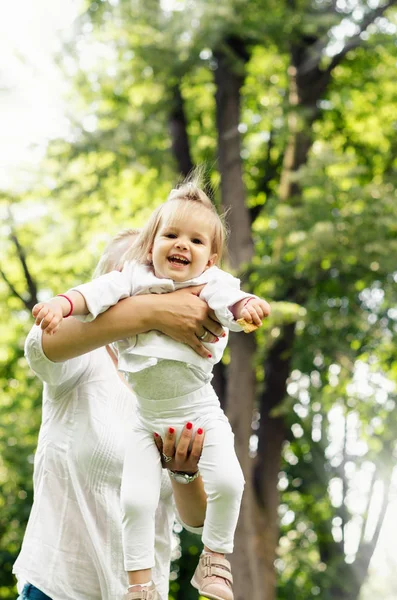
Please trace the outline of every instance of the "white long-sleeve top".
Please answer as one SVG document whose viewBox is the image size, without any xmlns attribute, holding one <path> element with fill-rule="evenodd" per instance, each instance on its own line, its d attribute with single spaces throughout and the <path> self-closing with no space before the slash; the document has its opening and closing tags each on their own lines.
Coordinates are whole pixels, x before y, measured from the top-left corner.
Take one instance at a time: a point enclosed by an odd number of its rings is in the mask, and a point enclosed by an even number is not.
<svg viewBox="0 0 397 600">
<path fill-rule="evenodd" d="M 87 283 L 74 288 L 84 296 L 89 312 L 89 317 L 93 319 L 123 298 L 136 295 L 168 293 L 185 287 L 205 285 L 199 297 L 205 300 L 223 326 L 233 331 L 242 331 L 241 327 L 235 320 L 230 308 L 236 303 L 254 295 L 243 292 L 240 288 L 240 280 L 214 266 L 204 271 L 199 277 L 183 282 L 176 282 L 171 279 L 164 279 L 156 277 L 151 267 L 133 261 L 125 264 L 122 272 L 113 271 Z M 169 359 L 186 363 L 197 368 L 207 375 L 211 373 L 213 365 L 220 361 L 227 343 L 227 336 L 212 344 L 205 344 L 212 354 L 212 358 L 203 358 L 188 346 L 169 337 L 158 331 L 152 331 L 129 338 L 118 344 L 120 369 L 129 372 L 139 371 L 155 364 L 160 359 Z"/>
<path fill-rule="evenodd" d="M 101 348 L 80 357 L 57 363 L 50 361 L 42 350 L 42 330 L 34 325 L 27 338 L 25 352 L 29 365 L 44 383 L 41 427 L 34 463 L 34 500 L 19 556 L 13 569 L 20 583 L 30 582 L 54 600 L 120 600 L 126 591 L 127 579 L 123 566 L 120 503 L 120 489 L 126 438 L 136 422 L 135 397 L 121 380 L 105 348 Z M 174 513 L 171 484 L 164 473 L 162 484 L 161 499 L 156 516 L 156 564 L 154 575 L 162 600 L 168 599 L 168 583 Z M 139 481 L 135 493 L 139 494 Z"/>
</svg>

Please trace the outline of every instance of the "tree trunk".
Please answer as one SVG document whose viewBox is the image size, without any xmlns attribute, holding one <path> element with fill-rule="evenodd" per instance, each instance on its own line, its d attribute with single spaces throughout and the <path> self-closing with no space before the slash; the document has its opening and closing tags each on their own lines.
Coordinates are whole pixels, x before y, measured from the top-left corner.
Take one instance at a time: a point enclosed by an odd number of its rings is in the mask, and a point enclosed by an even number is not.
<svg viewBox="0 0 397 600">
<path fill-rule="evenodd" d="M 169 125 L 173 155 L 179 171 L 185 178 L 193 168 L 191 157 L 189 141 L 187 131 L 187 125 L 182 96 L 179 85 L 175 85 L 173 89 L 173 100 L 170 114 Z"/>
<path fill-rule="evenodd" d="M 218 51 L 215 55 L 218 65 L 215 71 L 216 95 L 216 118 L 218 137 L 219 168 L 221 175 L 221 184 L 222 204 L 224 209 L 229 210 L 227 217 L 231 229 L 228 247 L 230 264 L 233 270 L 239 271 L 244 264 L 251 262 L 253 255 L 253 244 L 249 211 L 245 205 L 246 194 L 242 176 L 242 168 L 240 134 L 238 128 L 240 121 L 240 92 L 244 79 L 244 74 L 237 73 L 232 69 L 228 58 Z M 245 55 L 239 64 L 245 60 Z M 243 47 L 239 52 L 244 52 Z"/>
<path fill-rule="evenodd" d="M 286 393 L 286 381 L 290 371 L 295 325 L 291 324 L 283 328 L 281 335 L 270 351 L 265 365 L 266 387 L 260 399 L 260 426 L 258 434 L 258 452 L 254 475 L 254 485 L 257 501 L 256 507 L 257 557 L 262 580 L 260 585 L 264 591 L 262 598 L 266 600 L 273 600 L 275 596 L 275 587 L 276 581 L 274 567 L 279 536 L 278 515 L 279 496 L 278 491 L 278 476 L 280 468 L 282 445 L 286 434 L 283 418 L 272 416 L 271 411 L 283 401 Z"/>
<path fill-rule="evenodd" d="M 227 387 L 227 411 L 235 436 L 236 451 L 246 479 L 246 485 L 235 540 L 235 549 L 232 560 L 235 583 L 234 588 L 235 600 L 260 600 L 262 596 L 258 586 L 259 581 L 255 551 L 255 537 L 253 513 L 252 460 L 248 454 L 255 392 L 255 375 L 252 362 L 255 350 L 255 338 L 241 333 L 230 335 L 231 366 L 228 370 Z M 216 110 L 218 137 L 219 167 L 221 175 L 221 188 L 223 209 L 229 209 L 228 218 L 231 229 L 229 244 L 229 255 L 231 267 L 237 271 L 246 263 L 251 261 L 253 254 L 253 245 L 249 213 L 245 204 L 245 190 L 242 177 L 242 168 L 240 138 L 238 128 L 240 116 L 240 91 L 244 76 L 235 72 L 226 57 L 218 51 L 215 55 L 218 63 L 215 73 L 216 90 Z M 240 55 L 244 58 L 244 49 L 239 47 L 234 39 L 234 51 L 243 51 Z"/>
</svg>

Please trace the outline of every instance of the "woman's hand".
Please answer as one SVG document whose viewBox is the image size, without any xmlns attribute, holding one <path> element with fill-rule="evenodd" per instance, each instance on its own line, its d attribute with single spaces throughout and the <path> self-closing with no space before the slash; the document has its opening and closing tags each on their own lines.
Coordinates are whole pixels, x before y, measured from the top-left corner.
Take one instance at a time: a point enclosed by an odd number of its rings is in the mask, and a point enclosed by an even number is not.
<svg viewBox="0 0 397 600">
<path fill-rule="evenodd" d="M 176 446 L 176 437 L 175 430 L 171 427 L 166 434 L 164 442 L 158 434 L 154 434 L 154 440 L 161 455 L 163 467 L 173 471 L 178 471 L 189 474 L 195 474 L 198 470 L 198 464 L 202 451 L 204 440 L 204 433 L 201 428 L 197 429 L 193 438 L 193 427 L 192 423 L 187 423 L 182 432 L 178 443 Z M 173 458 L 166 463 L 163 457 L 164 455 Z"/>
<path fill-rule="evenodd" d="M 192 475 L 197 473 L 199 461 L 203 447 L 204 437 L 204 433 L 202 429 L 198 429 L 193 435 L 194 428 L 192 423 L 187 423 L 182 432 L 178 444 L 175 443 L 176 439 L 175 431 L 171 426 L 165 436 L 164 443 L 158 434 L 154 436 L 155 443 L 161 455 L 163 467 L 172 470 Z M 201 528 L 204 522 L 207 505 L 207 499 L 201 475 L 191 481 L 188 485 L 184 485 L 176 481 L 172 478 L 170 479 L 173 490 L 174 499 L 179 516 L 183 524 L 195 528 Z M 170 461 L 164 462 L 163 455 L 173 458 Z"/>
<path fill-rule="evenodd" d="M 226 334 L 217 320 L 214 313 L 203 300 L 197 297 L 204 286 L 196 286 L 179 290 L 175 292 L 155 296 L 156 301 L 153 305 L 152 319 L 156 320 L 156 329 L 167 335 L 175 340 L 188 345 L 202 357 L 208 358 L 210 354 L 209 350 L 201 343 L 216 343 L 220 337 Z M 149 299 L 154 295 L 141 297 Z"/>
</svg>

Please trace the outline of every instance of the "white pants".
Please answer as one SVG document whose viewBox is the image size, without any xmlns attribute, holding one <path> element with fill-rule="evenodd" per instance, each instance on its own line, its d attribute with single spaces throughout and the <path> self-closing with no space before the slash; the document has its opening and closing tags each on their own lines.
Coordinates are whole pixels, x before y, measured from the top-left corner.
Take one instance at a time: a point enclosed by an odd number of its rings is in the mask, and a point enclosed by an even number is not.
<svg viewBox="0 0 397 600">
<path fill-rule="evenodd" d="M 208 501 L 202 539 L 203 543 L 213 551 L 228 554 L 233 551 L 233 540 L 238 518 L 244 484 L 243 474 L 234 450 L 234 437 L 229 422 L 220 407 L 218 399 L 211 385 L 207 384 L 198 390 L 183 396 L 165 400 L 150 400 L 138 397 L 139 418 L 128 440 L 123 473 L 121 492 L 121 500 L 123 527 L 124 566 L 127 571 L 141 570 L 154 567 L 154 547 L 155 513 L 159 499 L 162 470 L 160 456 L 153 439 L 153 433 L 156 432 L 163 437 L 170 426 L 175 427 L 178 438 L 186 422 L 191 421 L 196 431 L 199 427 L 204 428 L 205 436 L 204 445 L 199 465 Z"/>
</svg>

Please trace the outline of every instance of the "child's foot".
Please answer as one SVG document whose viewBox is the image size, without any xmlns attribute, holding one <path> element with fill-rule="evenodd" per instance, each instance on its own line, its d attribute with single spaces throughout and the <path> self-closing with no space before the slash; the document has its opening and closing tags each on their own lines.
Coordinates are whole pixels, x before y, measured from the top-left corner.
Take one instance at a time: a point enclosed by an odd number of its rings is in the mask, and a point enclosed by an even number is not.
<svg viewBox="0 0 397 600">
<path fill-rule="evenodd" d="M 130 586 L 128 591 L 123 600 L 161 600 L 159 595 L 153 583 L 149 585 L 136 585 Z"/>
<path fill-rule="evenodd" d="M 230 564 L 228 560 L 216 554 L 204 552 L 200 557 L 198 565 L 191 581 L 192 586 L 199 590 L 199 594 L 211 600 L 234 600 L 232 587 L 233 579 Z"/>
</svg>

